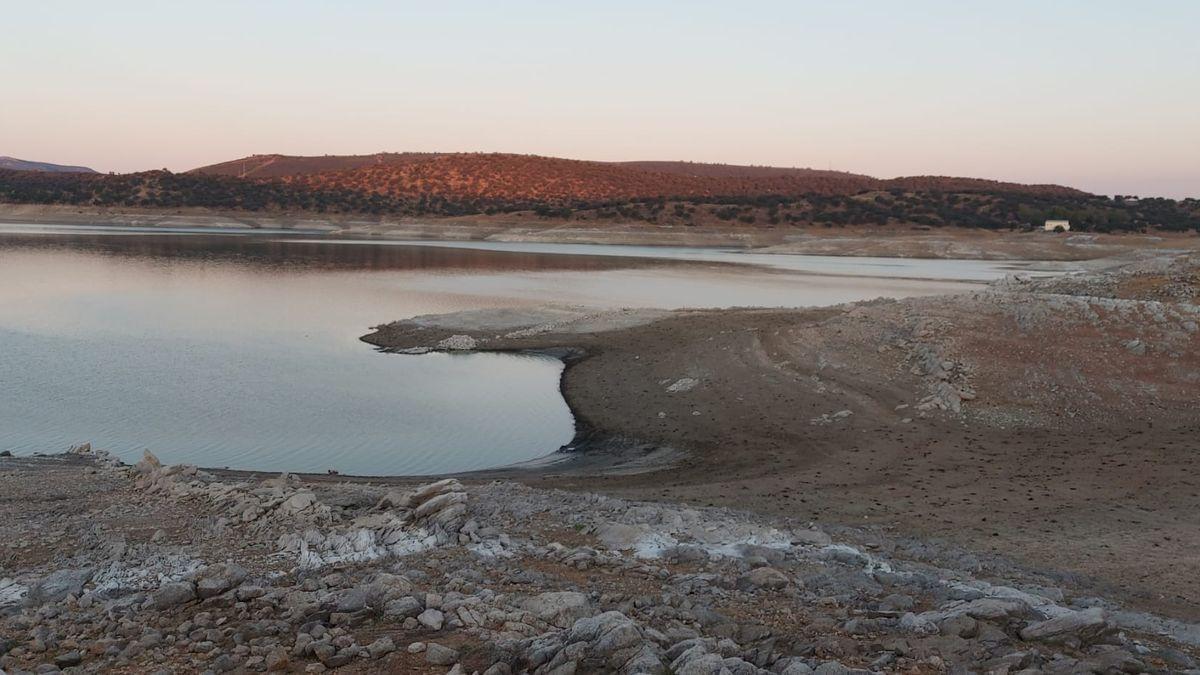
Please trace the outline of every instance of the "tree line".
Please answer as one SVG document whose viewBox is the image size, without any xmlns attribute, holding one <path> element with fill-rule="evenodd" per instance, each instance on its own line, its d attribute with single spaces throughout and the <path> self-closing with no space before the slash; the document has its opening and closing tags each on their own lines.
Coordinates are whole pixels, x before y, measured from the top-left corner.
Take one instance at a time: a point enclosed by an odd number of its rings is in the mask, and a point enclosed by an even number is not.
<svg viewBox="0 0 1200 675">
<path fill-rule="evenodd" d="M 753 226 L 843 226 L 901 224 L 935 227 L 949 226 L 991 229 L 1037 228 L 1047 219 L 1069 219 L 1074 231 L 1115 232 L 1158 230 L 1200 232 L 1200 200 L 1140 199 L 1088 195 L 1054 196 L 1008 192 L 870 191 L 852 195 L 807 195 L 802 197 L 770 195 L 687 198 L 655 198 L 612 201 L 578 200 L 537 201 L 416 195 L 394 196 L 363 190 L 317 188 L 274 180 L 250 180 L 229 176 L 154 171 L 126 174 L 85 174 L 0 170 L 0 203 L 165 209 L 196 208 L 225 211 L 335 213 L 374 216 L 460 216 L 523 213 L 536 218 L 568 220 L 624 220 L 688 226 L 712 223 Z"/>
</svg>

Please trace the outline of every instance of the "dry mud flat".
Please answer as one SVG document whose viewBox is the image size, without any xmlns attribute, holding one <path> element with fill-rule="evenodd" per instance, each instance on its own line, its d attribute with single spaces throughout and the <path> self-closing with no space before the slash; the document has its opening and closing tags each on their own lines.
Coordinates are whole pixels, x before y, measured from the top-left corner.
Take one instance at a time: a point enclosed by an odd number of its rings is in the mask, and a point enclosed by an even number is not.
<svg viewBox="0 0 1200 675">
<path fill-rule="evenodd" d="M 384 326 L 365 340 L 390 348 L 542 349 L 571 347 L 575 356 L 562 381 L 565 396 L 579 419 L 587 458 L 617 450 L 615 464 L 638 452 L 687 452 L 687 459 L 657 471 L 606 475 L 572 472 L 522 479 L 529 483 L 637 498 L 684 501 L 857 526 L 873 526 L 898 536 L 945 539 L 975 551 L 1011 556 L 1029 565 L 1072 575 L 1094 591 L 1115 594 L 1138 607 L 1200 621 L 1200 562 L 1194 545 L 1200 533 L 1200 315 L 1196 257 L 1179 256 L 1141 262 L 1110 272 L 1042 281 L 1009 280 L 978 292 L 953 296 L 862 303 L 814 310 L 744 310 L 656 313 L 634 311 L 597 315 L 561 310 L 520 317 L 482 312 L 421 319 Z"/>
<path fill-rule="evenodd" d="M 497 482 L 465 485 L 454 479 L 409 486 L 305 482 L 288 474 L 266 480 L 222 478 L 189 466 L 162 467 L 151 455 L 132 468 L 86 447 L 58 457 L 0 459 L 0 669 L 9 672 L 204 672 L 619 673 L 799 674 L 985 672 L 1186 672 L 1197 667 L 1200 627 L 1127 609 L 1110 599 L 1079 595 L 1053 578 L 860 531 L 831 534 L 807 523 L 705 507 L 646 503 Z"/>
</svg>

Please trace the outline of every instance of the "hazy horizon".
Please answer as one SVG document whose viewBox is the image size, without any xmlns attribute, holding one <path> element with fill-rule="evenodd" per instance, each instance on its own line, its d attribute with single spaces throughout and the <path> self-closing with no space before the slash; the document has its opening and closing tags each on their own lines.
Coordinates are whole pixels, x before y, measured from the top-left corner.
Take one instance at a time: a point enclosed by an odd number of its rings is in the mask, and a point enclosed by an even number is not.
<svg viewBox="0 0 1200 675">
<path fill-rule="evenodd" d="M 524 1 L 497 5 L 467 2 L 440 7 L 406 3 L 361 2 L 347 8 L 308 1 L 163 7 L 151 2 L 54 2 L 8 8 L 0 64 L 10 105 L 0 106 L 0 155 L 121 172 L 163 168 L 179 171 L 253 154 L 323 155 L 413 151 L 509 152 L 606 161 L 667 160 L 826 168 L 883 177 L 936 174 L 1067 185 L 1100 194 L 1200 197 L 1200 43 L 1189 34 L 1200 21 L 1200 3 L 1162 0 L 1138 8 L 1116 0 L 1006 3 L 1003 7 L 977 7 L 941 0 L 839 4 L 762 2 L 748 9 L 717 4 L 613 2 L 593 9 Z"/>
</svg>

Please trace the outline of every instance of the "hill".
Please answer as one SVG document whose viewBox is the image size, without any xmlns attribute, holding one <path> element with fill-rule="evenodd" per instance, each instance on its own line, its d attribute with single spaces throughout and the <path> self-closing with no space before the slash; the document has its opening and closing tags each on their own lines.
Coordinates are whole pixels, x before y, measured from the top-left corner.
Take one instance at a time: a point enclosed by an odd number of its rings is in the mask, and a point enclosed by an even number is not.
<svg viewBox="0 0 1200 675">
<path fill-rule="evenodd" d="M 1057 185 L 1026 185 L 967 178 L 923 176 L 885 180 L 853 173 L 808 169 L 677 162 L 603 162 L 500 153 L 384 153 L 362 156 L 293 157 L 278 155 L 259 155 L 196 169 L 193 173 L 254 178 L 273 178 L 314 189 L 347 190 L 396 198 L 434 197 L 457 200 L 507 200 L 563 203 L 673 198 L 694 199 L 743 198 L 767 196 L 851 195 L 871 190 L 902 190 L 1012 193 L 1047 196 L 1083 196 L 1083 191 Z"/>
<path fill-rule="evenodd" d="M 467 153 L 382 153 L 373 155 L 305 157 L 257 155 L 177 174 L 165 170 L 116 175 L 0 170 L 0 202 L 161 209 L 195 208 L 227 211 L 356 214 L 374 217 L 486 217 L 506 214 L 600 224 L 642 222 L 665 226 L 797 227 L 870 225 L 1007 229 L 1036 229 L 1047 219 L 1067 219 L 1077 231 L 1200 230 L 1200 200 L 1108 198 L 1057 185 L 1027 185 L 961 177 L 921 176 L 881 179 L 859 174 L 809 169 L 670 162 L 596 162 L 527 155 Z"/>
<path fill-rule="evenodd" d="M 424 161 L 440 155 L 436 153 L 377 153 L 369 155 L 290 156 L 277 154 L 254 155 L 194 169 L 190 173 L 231 176 L 245 178 L 271 178 L 342 171 L 377 165 L 397 165 Z"/>
<path fill-rule="evenodd" d="M 49 163 L 24 160 L 6 156 L 0 156 L 0 169 L 26 171 L 35 171 L 69 173 L 98 173 L 91 168 L 79 166 L 61 165 Z"/>
</svg>

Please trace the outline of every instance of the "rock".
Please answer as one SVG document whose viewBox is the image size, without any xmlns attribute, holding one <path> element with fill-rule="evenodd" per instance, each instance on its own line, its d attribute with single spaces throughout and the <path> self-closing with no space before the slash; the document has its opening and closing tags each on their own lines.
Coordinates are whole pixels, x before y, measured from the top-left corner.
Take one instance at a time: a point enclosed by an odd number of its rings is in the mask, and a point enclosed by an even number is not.
<svg viewBox="0 0 1200 675">
<path fill-rule="evenodd" d="M 234 563 L 222 563 L 206 567 L 198 572 L 195 582 L 196 595 L 201 599 L 214 597 L 234 588 L 246 579 L 248 572 L 242 567 Z"/>
<path fill-rule="evenodd" d="M 661 651 L 650 637 L 650 633 L 620 612 L 612 611 L 595 616 L 581 618 L 574 622 L 564 641 L 570 646 L 555 656 L 553 661 L 545 665 L 545 671 L 552 672 L 565 666 L 569 673 L 571 661 L 578 662 L 575 671 L 583 672 L 659 673 L 663 672 Z"/>
<path fill-rule="evenodd" d="M 378 659 L 395 651 L 396 647 L 393 641 L 390 637 L 385 636 L 376 640 L 366 647 L 371 659 Z"/>
<path fill-rule="evenodd" d="M 666 387 L 666 391 L 673 393 L 677 393 L 689 391 L 694 388 L 699 384 L 699 380 L 689 377 L 685 377 L 678 380 Z"/>
<path fill-rule="evenodd" d="M 244 602 L 262 597 L 266 594 L 266 589 L 260 586 L 254 585 L 243 585 L 237 589 L 235 594 L 238 600 Z"/>
<path fill-rule="evenodd" d="M 1054 618 L 1029 625 L 1020 631 L 1021 638 L 1026 640 L 1066 644 L 1075 647 L 1096 642 L 1115 629 L 1101 608 L 1092 608 L 1084 610 L 1071 612 Z"/>
<path fill-rule="evenodd" d="M 185 581 L 178 582 L 167 582 L 161 585 L 151 598 L 151 608 L 161 610 L 177 606 L 193 600 L 196 596 L 193 583 Z"/>
<path fill-rule="evenodd" d="M 411 509 L 415 508 L 431 498 L 437 495 L 449 492 L 462 492 L 462 485 L 457 479 L 449 478 L 421 486 L 410 492 L 392 492 L 385 496 L 379 505 L 383 507 L 390 506 Z"/>
<path fill-rule="evenodd" d="M 148 450 L 144 450 L 143 457 L 134 467 L 140 474 L 148 474 L 154 471 L 162 468 L 162 464 L 155 455 Z"/>
<path fill-rule="evenodd" d="M 56 602 L 65 598 L 69 595 L 79 596 L 85 584 L 92 579 L 94 572 L 91 568 L 73 570 L 69 569 L 56 571 L 50 574 L 37 583 L 29 590 L 28 599 L 31 604 L 41 604 L 49 602 Z"/>
<path fill-rule="evenodd" d="M 978 624 L 977 620 L 966 614 L 959 614 L 947 618 L 940 623 L 938 627 L 942 635 L 955 636 L 967 639 L 975 637 L 978 633 Z"/>
<path fill-rule="evenodd" d="M 687 659 L 690 654 L 686 652 L 672 663 L 672 672 L 676 675 L 723 675 L 733 672 L 725 667 L 724 660 L 718 654 L 700 654 Z"/>
<path fill-rule="evenodd" d="M 280 672 L 287 671 L 290 665 L 289 657 L 287 651 L 281 647 L 277 647 L 269 652 L 265 658 L 264 665 L 267 671 L 274 672 Z"/>
<path fill-rule="evenodd" d="M 451 648 L 432 642 L 426 644 L 425 651 L 425 657 L 427 662 L 434 665 L 439 665 L 448 666 L 457 663 L 460 657 L 459 652 Z"/>
<path fill-rule="evenodd" d="M 777 565 L 783 563 L 786 558 L 786 552 L 780 549 L 766 546 L 751 544 L 741 544 L 736 547 L 737 554 L 745 559 L 760 559 L 766 561 L 767 565 Z"/>
<path fill-rule="evenodd" d="M 607 548 L 611 550 L 631 550 L 641 538 L 643 533 L 642 529 L 636 526 L 618 523 L 608 523 L 597 529 L 596 538 Z"/>
<path fill-rule="evenodd" d="M 910 610 L 915 606 L 915 602 L 912 596 L 905 594 L 890 594 L 880 600 L 879 607 L 882 611 L 906 611 Z"/>
<path fill-rule="evenodd" d="M 812 668 L 798 658 L 793 658 L 779 673 L 779 675 L 810 675 L 814 672 Z"/>
<path fill-rule="evenodd" d="M 55 656 L 54 663 L 60 668 L 65 668 L 79 665 L 83 659 L 81 653 L 78 651 L 69 651 Z"/>
<path fill-rule="evenodd" d="M 1146 663 L 1129 652 L 1116 647 L 1100 646 L 1096 648 L 1098 652 L 1087 661 L 1094 665 L 1095 672 L 1114 673 L 1140 673 L 1147 672 Z"/>
<path fill-rule="evenodd" d="M 344 590 L 337 594 L 334 600 L 334 611 L 341 613 L 351 613 L 360 611 L 367 607 L 369 600 L 369 593 L 368 589 L 361 587 Z"/>
<path fill-rule="evenodd" d="M 436 609 L 426 609 L 417 616 L 417 619 L 420 624 L 431 630 L 437 631 L 442 629 L 445 619 L 444 613 Z"/>
<path fill-rule="evenodd" d="M 939 613 L 949 616 L 964 614 L 976 619 L 987 620 L 996 620 L 1014 616 L 1024 616 L 1030 614 L 1030 606 L 1022 600 L 1011 598 L 982 598 L 944 608 Z"/>
<path fill-rule="evenodd" d="M 803 544 L 821 547 L 830 545 L 833 539 L 827 534 L 818 530 L 799 530 L 791 533 L 791 543 L 794 545 Z"/>
<path fill-rule="evenodd" d="M 217 672 L 232 672 L 238 668 L 239 663 L 237 658 L 230 654 L 223 654 L 210 661 L 210 669 Z"/>
<path fill-rule="evenodd" d="M 286 514 L 294 514 L 302 512 L 309 509 L 318 503 L 315 494 L 307 490 L 301 490 L 293 494 L 279 506 L 279 510 Z"/>
<path fill-rule="evenodd" d="M 456 334 L 437 342 L 437 349 L 450 351 L 469 350 L 473 350 L 477 348 L 478 344 L 474 338 L 468 335 L 462 334 Z"/>
<path fill-rule="evenodd" d="M 544 593 L 527 599 L 522 603 L 522 608 L 536 616 L 541 620 L 561 628 L 570 627 L 575 621 L 584 617 L 590 613 L 590 603 L 583 593 L 565 591 Z"/>
<path fill-rule="evenodd" d="M 402 620 L 409 617 L 416 617 L 421 614 L 424 608 L 423 604 L 418 598 L 411 596 L 407 596 L 387 602 L 384 607 L 384 612 L 385 616 L 397 620 Z"/>
<path fill-rule="evenodd" d="M 751 571 L 739 579 L 738 585 L 743 588 L 753 588 L 773 590 L 785 588 L 789 583 L 788 577 L 780 571 L 770 567 L 760 567 Z"/>
</svg>

